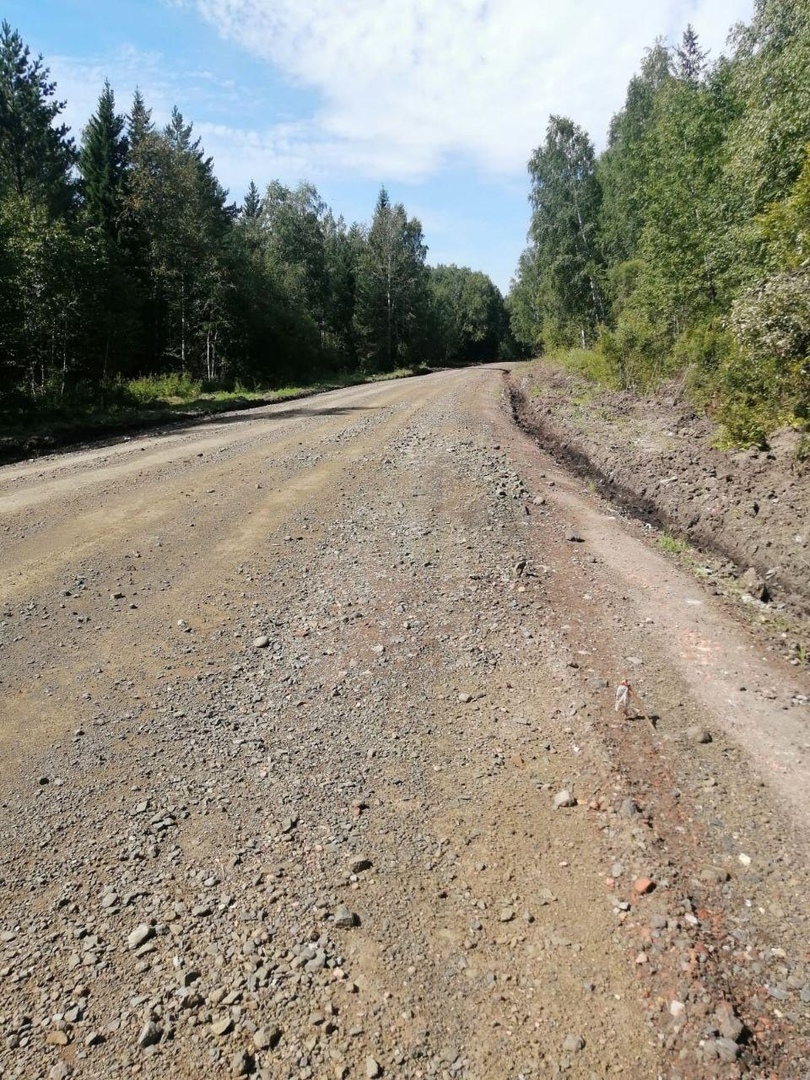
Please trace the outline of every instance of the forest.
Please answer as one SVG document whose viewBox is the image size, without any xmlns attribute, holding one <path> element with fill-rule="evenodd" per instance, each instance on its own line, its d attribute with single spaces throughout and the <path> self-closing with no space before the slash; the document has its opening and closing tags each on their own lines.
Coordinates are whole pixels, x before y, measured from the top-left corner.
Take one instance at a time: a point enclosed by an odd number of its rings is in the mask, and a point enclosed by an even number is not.
<svg viewBox="0 0 810 1080">
<path fill-rule="evenodd" d="M 381 190 L 369 224 L 348 224 L 328 207 L 310 183 L 291 188 L 272 180 L 262 191 L 252 182 L 241 206 L 231 203 L 190 124 L 176 108 L 164 129 L 156 127 L 147 103 L 137 90 L 127 115 L 118 110 L 113 88 L 106 83 L 78 144 L 60 118 L 64 108 L 42 57 L 34 58 L 18 32 L 4 22 L 0 31 L 0 411 L 5 417 L 33 411 L 46 415 L 104 401 L 109 406 L 170 394 L 192 396 L 203 388 L 295 386 L 424 366 L 490 360 L 509 345 L 509 323 L 504 299 L 486 274 L 451 265 L 429 266 L 421 223 Z"/>
<path fill-rule="evenodd" d="M 770 431 L 784 425 L 808 428 L 810 397 L 810 0 L 756 0 L 753 18 L 731 30 L 727 54 L 710 57 L 690 26 L 675 48 L 659 39 L 646 51 L 600 153 L 576 120 L 555 114 L 528 164 L 530 219 L 527 242 L 506 299 L 484 273 L 457 266 L 429 266 L 422 225 L 381 189 L 369 223 L 347 223 L 326 205 L 312 184 L 252 183 L 241 205 L 230 202 L 198 137 L 178 109 L 161 129 L 137 90 L 127 113 L 120 112 L 108 83 L 77 143 L 60 118 L 64 108 L 45 65 L 6 22 L 0 32 L 0 414 L 75 410 L 82 401 L 115 401 L 218 387 L 263 388 L 546 353 L 611 386 L 646 393 L 667 382 L 718 419 L 729 445 L 764 444 Z"/>
<path fill-rule="evenodd" d="M 785 424 L 807 430 L 810 413 L 810 8 L 809 0 L 756 0 L 752 21 L 731 31 L 728 56 L 708 57 L 691 26 L 674 50 L 658 40 L 647 52 L 628 86 L 624 106 L 612 119 L 604 152 L 597 155 L 589 135 L 569 117 L 551 116 L 545 138 L 529 161 L 531 228 L 508 299 L 512 329 L 524 349 L 553 353 L 587 374 L 616 387 L 645 392 L 667 382 L 717 418 L 729 445 L 763 444 L 772 430 Z"/>
</svg>

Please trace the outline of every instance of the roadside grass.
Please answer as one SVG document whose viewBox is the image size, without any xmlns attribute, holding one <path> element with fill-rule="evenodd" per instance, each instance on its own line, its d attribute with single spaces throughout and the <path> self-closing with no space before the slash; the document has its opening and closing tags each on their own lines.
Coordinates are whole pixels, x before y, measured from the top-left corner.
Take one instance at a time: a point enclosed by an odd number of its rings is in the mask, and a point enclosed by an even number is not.
<svg viewBox="0 0 810 1080">
<path fill-rule="evenodd" d="M 689 544 L 684 540 L 673 536 L 668 532 L 663 532 L 658 538 L 658 544 L 661 549 L 672 554 L 683 554 L 689 550 Z"/>
<path fill-rule="evenodd" d="M 34 402 L 20 395 L 0 398 L 0 460 L 10 460 L 75 441 L 102 436 L 106 433 L 113 435 L 171 422 L 201 419 L 227 411 L 247 409 L 309 396 L 353 385 L 404 378 L 426 373 L 430 369 L 401 368 L 381 374 L 341 373 L 327 379 L 273 387 L 246 387 L 237 382 L 232 389 L 209 387 L 186 373 L 146 376 L 127 382 L 122 380 L 105 387 L 80 387 L 66 393 L 45 392 Z"/>
</svg>

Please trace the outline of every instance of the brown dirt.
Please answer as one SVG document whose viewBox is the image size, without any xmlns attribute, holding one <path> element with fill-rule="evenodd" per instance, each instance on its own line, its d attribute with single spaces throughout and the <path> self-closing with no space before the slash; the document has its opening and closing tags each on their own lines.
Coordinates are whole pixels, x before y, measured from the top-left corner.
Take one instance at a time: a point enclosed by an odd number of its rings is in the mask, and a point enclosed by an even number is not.
<svg viewBox="0 0 810 1080">
<path fill-rule="evenodd" d="M 730 615 L 728 605 L 657 550 L 640 524 L 624 519 L 514 427 L 503 372 L 492 367 L 334 392 L 295 407 L 273 406 L 192 430 L 0 469 L 0 749 L 0 844 L 0 1073 L 10 1077 L 212 1076 L 445 1078 L 803 1076 L 810 1032 L 810 957 L 807 953 L 807 676 Z M 626 675 L 635 688 L 628 717 L 613 711 L 614 687 Z M 554 795 L 566 787 L 578 805 L 554 810 Z M 340 904 L 357 914 L 356 926 L 340 927 Z M 147 927 L 142 944 L 127 943 L 136 926 Z"/>
<path fill-rule="evenodd" d="M 810 613 L 810 453 L 801 432 L 786 429 L 773 434 L 768 450 L 719 450 L 720 429 L 705 415 L 696 414 L 675 384 L 656 395 L 639 396 L 630 393 L 599 390 L 584 379 L 542 360 L 516 370 L 512 386 L 513 404 L 521 424 L 558 459 L 574 467 L 580 474 L 594 479 L 602 493 L 629 512 L 686 540 L 700 550 L 726 558 L 739 578 L 748 571 L 751 577 L 741 581 L 741 588 L 802 616 Z"/>
</svg>

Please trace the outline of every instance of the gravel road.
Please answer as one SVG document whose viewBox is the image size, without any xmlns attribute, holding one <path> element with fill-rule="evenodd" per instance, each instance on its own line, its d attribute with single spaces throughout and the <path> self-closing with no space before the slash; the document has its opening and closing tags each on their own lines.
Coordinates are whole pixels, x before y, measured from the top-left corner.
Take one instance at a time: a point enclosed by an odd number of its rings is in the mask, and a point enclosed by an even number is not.
<svg viewBox="0 0 810 1080">
<path fill-rule="evenodd" d="M 412 1078 L 806 1077 L 810 1030 L 807 679 L 733 622 L 707 589 L 669 563 L 638 524 L 624 520 L 512 426 L 501 370 L 494 366 L 358 387 L 0 470 L 0 1075 L 11 1078 L 118 1077 Z M 622 679 L 633 686 L 627 715 L 613 706 Z"/>
</svg>

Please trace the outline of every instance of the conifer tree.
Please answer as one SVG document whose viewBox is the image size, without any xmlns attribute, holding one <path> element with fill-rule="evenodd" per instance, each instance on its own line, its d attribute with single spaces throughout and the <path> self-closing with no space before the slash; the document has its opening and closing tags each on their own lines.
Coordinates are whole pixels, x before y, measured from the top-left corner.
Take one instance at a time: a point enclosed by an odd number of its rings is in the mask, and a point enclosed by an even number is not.
<svg viewBox="0 0 810 1080">
<path fill-rule="evenodd" d="M 680 46 L 676 49 L 673 59 L 673 66 L 675 77 L 696 86 L 705 78 L 707 71 L 707 60 L 708 52 L 700 48 L 698 36 L 692 25 L 688 24 L 683 34 Z"/>
<path fill-rule="evenodd" d="M 63 213 L 70 209 L 74 191 L 69 173 L 75 161 L 75 148 L 66 125 L 56 123 L 65 103 L 54 99 L 56 86 L 49 78 L 49 69 L 43 65 L 42 56 L 32 61 L 29 49 L 6 20 L 0 26 L 0 195 L 7 193 L 30 197 L 38 204 L 44 204 L 52 215 Z"/>
<path fill-rule="evenodd" d="M 85 210 L 89 221 L 103 230 L 107 236 L 114 237 L 117 233 L 123 184 L 128 163 L 128 142 L 124 132 L 125 121 L 123 116 L 116 114 L 114 95 L 109 83 L 105 81 L 96 112 L 89 121 L 84 131 L 79 156 L 79 167 L 82 175 Z"/>
<path fill-rule="evenodd" d="M 425 264 L 427 252 L 420 222 L 416 219 L 409 219 L 402 204 L 392 204 L 384 186 L 379 194 L 371 226 L 367 231 L 358 265 L 356 327 L 362 346 L 364 365 L 370 369 L 391 369 L 399 363 L 413 365 L 422 358 L 418 355 L 420 320 L 427 308 L 427 286 Z"/>
<path fill-rule="evenodd" d="M 140 145 L 144 138 L 153 132 L 154 128 L 151 117 L 151 110 L 147 108 L 142 93 L 136 88 L 133 98 L 133 104 L 128 118 L 127 133 L 129 148 L 133 149 Z"/>
<path fill-rule="evenodd" d="M 242 216 L 246 219 L 255 220 L 260 216 L 262 203 L 261 196 L 255 182 L 251 179 L 241 210 Z"/>
</svg>

